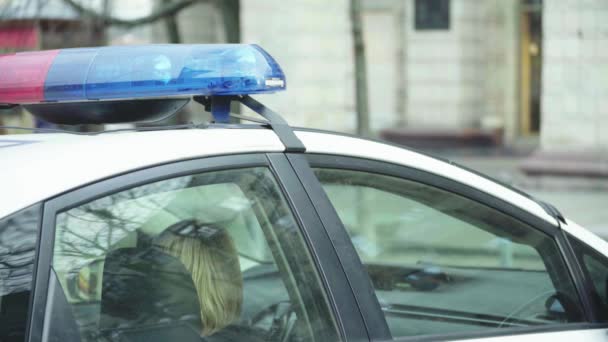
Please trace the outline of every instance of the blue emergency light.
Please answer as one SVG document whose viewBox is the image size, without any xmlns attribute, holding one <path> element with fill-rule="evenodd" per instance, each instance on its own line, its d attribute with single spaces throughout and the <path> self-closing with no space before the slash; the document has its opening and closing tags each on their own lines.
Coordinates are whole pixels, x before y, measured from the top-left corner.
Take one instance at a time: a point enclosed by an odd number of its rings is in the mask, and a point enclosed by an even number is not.
<svg viewBox="0 0 608 342">
<path fill-rule="evenodd" d="M 265 51 L 257 45 L 237 44 L 209 44 L 205 45 L 167 45 L 119 46 L 54 50 L 0 55 L 0 104 L 11 105 L 22 105 L 35 114 L 47 120 L 63 123 L 100 123 L 140 121 L 178 110 L 192 97 L 223 97 L 274 92 L 286 89 L 285 75 L 275 60 Z M 225 104 L 230 101 L 217 101 L 225 105 L 220 111 L 226 111 Z M 143 101 L 134 103 L 134 99 Z"/>
</svg>

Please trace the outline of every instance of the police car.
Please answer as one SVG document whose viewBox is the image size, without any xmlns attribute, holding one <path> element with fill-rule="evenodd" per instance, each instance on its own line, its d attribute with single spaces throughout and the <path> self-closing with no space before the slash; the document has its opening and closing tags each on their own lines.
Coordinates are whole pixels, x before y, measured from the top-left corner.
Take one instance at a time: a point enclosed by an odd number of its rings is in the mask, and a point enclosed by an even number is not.
<svg viewBox="0 0 608 342">
<path fill-rule="evenodd" d="M 149 121 L 171 115 L 192 99 L 214 114 L 213 124 L 141 128 L 89 134 L 62 132 L 0 136 L 0 341 L 375 341 L 397 340 L 544 341 L 608 341 L 608 244 L 566 218 L 553 206 L 454 164 L 399 147 L 354 136 L 290 127 L 280 116 L 250 96 L 286 89 L 285 75 L 270 54 L 255 45 L 154 45 L 137 47 L 104 47 L 21 53 L 0 56 L 0 102 L 5 107 L 21 105 L 37 117 L 56 124 L 99 124 Z M 261 116 L 230 114 L 230 104 L 237 101 Z M 241 123 L 230 123 L 230 116 L 237 116 Z"/>
</svg>

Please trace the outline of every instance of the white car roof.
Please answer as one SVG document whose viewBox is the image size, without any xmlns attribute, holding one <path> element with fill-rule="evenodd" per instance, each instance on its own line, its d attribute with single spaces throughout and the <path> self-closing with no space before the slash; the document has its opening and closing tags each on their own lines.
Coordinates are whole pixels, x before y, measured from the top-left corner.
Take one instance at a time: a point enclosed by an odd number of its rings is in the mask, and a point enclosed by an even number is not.
<svg viewBox="0 0 608 342">
<path fill-rule="evenodd" d="M 460 182 L 504 200 L 558 227 L 558 221 L 546 212 L 537 202 L 511 189 L 470 171 L 432 157 L 403 148 L 358 138 L 319 132 L 301 131 L 296 133 L 299 139 L 303 141 L 308 153 L 319 153 L 341 155 L 378 160 L 403 165 L 421 170 Z M 608 254 L 608 242 L 588 231 L 570 220 L 566 220 L 565 224 L 560 225 L 563 229 L 602 253 Z"/>
<path fill-rule="evenodd" d="M 0 218 L 33 204 L 86 184 L 133 170 L 174 161 L 217 155 L 256 152 L 282 152 L 285 147 L 273 131 L 266 129 L 231 129 L 213 128 L 110 133 L 94 135 L 56 134 L 36 134 L 0 136 L 0 158 L 4 167 L 0 171 L 0 188 L 5 196 L 0 196 Z M 324 132 L 296 131 L 297 135 L 304 144 L 308 153 L 322 153 L 367 158 L 405 165 L 452 179 L 471 186 L 508 201 L 555 225 L 555 219 L 546 213 L 538 203 L 512 190 L 469 171 L 434 158 L 402 148 L 354 137 Z"/>
<path fill-rule="evenodd" d="M 0 188 L 2 192 L 0 199 L 0 218 L 34 204 L 87 184 L 134 170 L 170 162 L 209 156 L 257 152 L 283 152 L 285 147 L 275 133 L 268 129 L 213 128 L 110 133 L 94 135 L 54 134 L 0 135 Z M 505 200 L 556 226 L 558 222 L 535 201 L 519 193 L 472 172 L 434 158 L 402 148 L 355 137 L 316 131 L 296 131 L 296 135 L 304 144 L 308 153 L 318 153 L 351 156 L 388 162 L 415 168 L 458 181 Z M 597 249 L 608 253 L 608 243 L 568 220 L 564 229 Z"/>
<path fill-rule="evenodd" d="M 0 158 L 2 165 L 0 172 L 0 187 L 2 194 L 0 198 L 0 218 L 33 204 L 86 184 L 132 170 L 169 162 L 207 156 L 254 152 L 279 152 L 284 150 L 284 146 L 272 130 L 264 129 L 217 129 L 193 129 L 111 133 L 94 135 L 54 134 L 37 134 L 0 136 Z"/>
</svg>

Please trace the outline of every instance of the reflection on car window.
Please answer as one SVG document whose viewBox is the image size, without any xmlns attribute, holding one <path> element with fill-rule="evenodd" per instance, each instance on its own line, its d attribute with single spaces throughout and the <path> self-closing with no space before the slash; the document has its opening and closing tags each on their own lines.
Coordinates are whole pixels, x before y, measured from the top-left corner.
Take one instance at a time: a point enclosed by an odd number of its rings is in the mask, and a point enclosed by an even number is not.
<svg viewBox="0 0 608 342">
<path fill-rule="evenodd" d="M 36 249 L 36 241 L 38 233 L 41 210 L 39 206 L 33 206 L 0 220 L 0 341 L 25 341 L 26 325 Z"/>
<path fill-rule="evenodd" d="M 264 341 L 337 340 L 335 328 L 317 276 L 296 224 L 269 171 L 265 167 L 206 173 L 164 180 L 117 193 L 60 213 L 57 217 L 53 265 L 78 325 L 83 341 L 145 340 L 150 341 L 230 341 L 235 340 Z"/>
<path fill-rule="evenodd" d="M 566 268 L 555 244 L 548 236 L 495 210 L 454 194 L 426 185 L 393 177 L 348 170 L 316 169 L 316 173 L 345 226 L 359 255 L 367 269 L 393 337 L 466 332 L 492 329 L 578 322 L 582 319 L 576 296 Z"/>
</svg>

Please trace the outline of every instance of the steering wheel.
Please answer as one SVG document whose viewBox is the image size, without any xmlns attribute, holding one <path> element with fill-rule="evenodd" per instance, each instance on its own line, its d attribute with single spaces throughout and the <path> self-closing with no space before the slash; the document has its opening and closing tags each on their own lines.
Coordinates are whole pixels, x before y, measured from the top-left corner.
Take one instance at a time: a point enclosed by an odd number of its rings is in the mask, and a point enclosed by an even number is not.
<svg viewBox="0 0 608 342">
<path fill-rule="evenodd" d="M 270 325 L 267 329 L 267 340 L 272 341 L 288 342 L 293 332 L 297 317 L 290 301 L 282 301 L 277 303 L 276 303 L 269 306 L 257 313 L 251 320 L 251 325 L 253 326 L 264 327 L 269 323 L 264 321 L 270 319 Z"/>
</svg>

